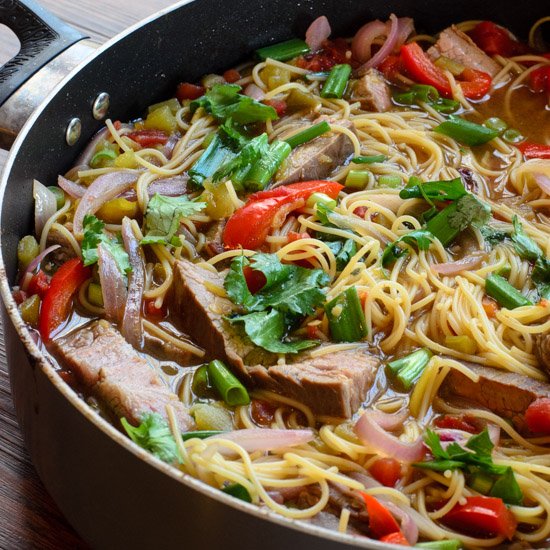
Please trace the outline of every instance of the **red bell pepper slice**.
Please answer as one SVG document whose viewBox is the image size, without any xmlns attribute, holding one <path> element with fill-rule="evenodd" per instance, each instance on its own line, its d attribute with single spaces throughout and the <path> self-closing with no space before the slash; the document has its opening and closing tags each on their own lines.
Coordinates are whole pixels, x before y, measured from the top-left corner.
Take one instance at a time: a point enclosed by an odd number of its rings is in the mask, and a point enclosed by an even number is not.
<svg viewBox="0 0 550 550">
<path fill-rule="evenodd" d="M 334 65 L 351 62 L 346 56 L 346 52 L 350 49 L 348 42 L 342 39 L 336 39 L 334 40 L 327 40 L 323 43 L 321 51 L 307 54 L 298 58 L 296 61 L 297 66 L 314 72 L 329 71 Z M 357 64 L 351 60 L 352 66 Z"/>
<path fill-rule="evenodd" d="M 491 76 L 487 73 L 475 69 L 467 68 L 460 74 L 458 80 L 459 84 L 465 97 L 469 99 L 480 99 L 489 92 L 492 82 Z"/>
<path fill-rule="evenodd" d="M 550 146 L 526 141 L 516 146 L 523 154 L 526 158 L 531 159 L 535 158 L 540 159 L 550 159 Z"/>
<path fill-rule="evenodd" d="M 404 535 L 400 530 L 399 532 L 395 532 L 385 536 L 381 537 L 379 540 L 386 543 L 391 544 L 406 546 L 411 546 Z"/>
<path fill-rule="evenodd" d="M 237 70 L 233 69 L 229 69 L 223 73 L 223 77 L 225 81 L 229 83 L 232 83 L 236 82 L 242 78 L 240 73 Z"/>
<path fill-rule="evenodd" d="M 148 147 L 153 146 L 159 144 L 165 144 L 168 140 L 168 136 L 165 132 L 158 130 L 140 130 L 126 134 L 128 138 L 132 139 L 142 147 Z"/>
<path fill-rule="evenodd" d="M 176 95 L 177 99 L 181 102 L 185 100 L 192 100 L 197 99 L 205 94 L 205 87 L 185 82 L 179 84 L 176 91 Z"/>
<path fill-rule="evenodd" d="M 50 285 L 50 280 L 48 276 L 40 269 L 36 274 L 32 276 L 27 289 L 29 295 L 38 294 L 41 299 L 43 299 Z"/>
<path fill-rule="evenodd" d="M 73 296 L 84 282 L 91 277 L 91 269 L 84 266 L 80 258 L 73 258 L 64 263 L 52 277 L 49 288 L 46 292 L 41 307 L 39 322 L 39 329 L 42 339 L 47 342 L 51 339 L 52 334 L 69 315 Z"/>
<path fill-rule="evenodd" d="M 527 409 L 525 415 L 525 420 L 528 428 L 531 433 L 537 434 L 550 435 L 550 398 L 540 398 L 531 403 Z"/>
<path fill-rule="evenodd" d="M 475 419 L 473 419 L 464 415 L 455 416 L 451 415 L 446 415 L 439 417 L 434 420 L 434 425 L 442 429 L 455 429 L 465 431 L 473 434 L 477 434 L 480 430 L 475 426 Z"/>
<path fill-rule="evenodd" d="M 480 496 L 473 496 L 471 497 L 466 497 L 464 504 L 458 504 L 442 518 L 442 522 L 446 525 L 459 532 L 479 537 L 502 536 L 511 539 L 516 531 L 517 525 L 517 521 L 513 515 L 500 498 Z"/>
<path fill-rule="evenodd" d="M 320 180 L 316 180 L 281 186 L 273 189 L 252 194 L 245 205 L 237 210 L 229 219 L 225 227 L 223 237 L 225 246 L 232 249 L 241 247 L 249 249 L 256 249 L 264 243 L 270 230 L 281 226 L 288 213 L 304 206 L 306 201 L 312 194 L 317 192 L 325 194 L 335 199 L 343 186 L 335 182 Z"/>
<path fill-rule="evenodd" d="M 523 54 L 528 52 L 529 48 L 511 37 L 507 30 L 489 21 L 482 21 L 470 32 L 470 36 L 477 46 L 489 55 L 500 55 L 506 57 Z"/>
<path fill-rule="evenodd" d="M 399 524 L 387 508 L 376 498 L 364 492 L 360 491 L 360 493 L 365 503 L 369 519 L 369 531 L 378 539 L 392 534 L 401 532 Z"/>
</svg>

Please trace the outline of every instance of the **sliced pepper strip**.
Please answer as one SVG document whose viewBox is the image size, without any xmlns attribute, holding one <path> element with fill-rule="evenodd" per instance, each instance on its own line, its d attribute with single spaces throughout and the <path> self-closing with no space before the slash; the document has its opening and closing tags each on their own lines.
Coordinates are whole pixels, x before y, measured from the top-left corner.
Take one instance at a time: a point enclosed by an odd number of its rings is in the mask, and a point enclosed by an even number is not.
<svg viewBox="0 0 550 550">
<path fill-rule="evenodd" d="M 531 159 L 535 158 L 540 159 L 550 159 L 550 146 L 531 142 L 524 142 L 516 146 L 523 154 L 526 158 Z"/>
<path fill-rule="evenodd" d="M 399 524 L 387 508 L 376 498 L 364 492 L 360 491 L 359 492 L 365 503 L 369 518 L 369 529 L 374 536 L 378 539 L 392 534 L 401 532 Z"/>
<path fill-rule="evenodd" d="M 72 299 L 74 295 L 82 284 L 91 276 L 91 269 L 84 266 L 81 258 L 73 258 L 64 263 L 53 276 L 48 289 L 45 294 L 40 312 L 39 329 L 41 336 L 44 341 L 49 341 L 53 333 L 68 316 L 70 311 Z"/>
<path fill-rule="evenodd" d="M 142 147 L 148 147 L 159 144 L 165 144 L 168 140 L 168 136 L 165 132 L 158 130 L 139 130 L 127 134 L 127 137 L 139 144 Z"/>
</svg>

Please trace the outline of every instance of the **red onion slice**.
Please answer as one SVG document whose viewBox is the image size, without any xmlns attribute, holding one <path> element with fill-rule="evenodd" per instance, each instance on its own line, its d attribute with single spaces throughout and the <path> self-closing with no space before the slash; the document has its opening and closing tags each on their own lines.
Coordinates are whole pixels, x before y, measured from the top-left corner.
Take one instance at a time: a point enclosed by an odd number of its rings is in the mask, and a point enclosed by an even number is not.
<svg viewBox="0 0 550 550">
<path fill-rule="evenodd" d="M 414 443 L 404 443 L 394 436 L 386 432 L 376 421 L 374 416 L 371 411 L 366 411 L 359 419 L 355 426 L 355 432 L 362 442 L 367 446 L 375 448 L 382 453 L 403 462 L 416 462 L 422 460 L 425 454 L 425 448 L 423 438 L 419 437 Z"/>
<path fill-rule="evenodd" d="M 550 195 L 550 178 L 549 176 L 543 173 L 537 172 L 533 174 L 533 178 L 538 186 L 542 191 L 548 195 Z"/>
<path fill-rule="evenodd" d="M 77 165 L 82 165 L 89 166 L 96 149 L 100 142 L 106 139 L 108 135 L 109 131 L 106 126 L 97 131 L 88 143 L 86 147 L 77 159 L 75 163 Z"/>
<path fill-rule="evenodd" d="M 399 30 L 399 25 L 397 17 L 391 13 L 389 21 L 389 30 L 385 41 L 382 46 L 375 55 L 357 69 L 357 75 L 363 75 L 371 68 L 376 67 L 396 48 Z"/>
<path fill-rule="evenodd" d="M 163 148 L 163 153 L 168 160 L 171 160 L 173 153 L 175 147 L 181 137 L 180 133 L 175 133 L 170 135 L 169 139 L 168 139 Z"/>
<path fill-rule="evenodd" d="M 256 429 L 246 429 L 233 431 L 208 438 L 206 439 L 211 439 L 218 438 L 232 441 L 240 446 L 246 451 L 251 453 L 257 451 L 270 451 L 270 450 L 296 446 L 310 442 L 314 437 L 313 431 L 307 429 L 303 430 L 267 429 L 258 428 Z M 232 454 L 233 452 L 229 449 L 221 449 L 222 454 Z"/>
<path fill-rule="evenodd" d="M 419 529 L 411 515 L 388 499 L 383 499 L 385 505 L 389 510 L 400 522 L 401 531 L 411 546 L 413 546 L 417 543 L 419 535 Z"/>
<path fill-rule="evenodd" d="M 244 90 L 244 95 L 248 96 L 255 100 L 260 101 L 264 99 L 265 95 L 264 91 L 258 86 L 253 83 L 249 83 Z"/>
<path fill-rule="evenodd" d="M 331 28 L 328 20 L 326 16 L 320 16 L 311 23 L 305 34 L 305 41 L 313 52 L 318 51 L 321 47 L 323 43 L 331 35 Z"/>
<path fill-rule="evenodd" d="M 407 39 L 414 31 L 414 19 L 406 17 L 401 17 L 403 18 L 398 18 L 398 29 L 396 45 L 395 47 L 398 48 L 405 43 Z"/>
<path fill-rule="evenodd" d="M 45 225 L 49 218 L 55 214 L 57 210 L 57 200 L 54 194 L 46 187 L 37 180 L 33 180 L 33 195 L 35 202 L 34 214 L 35 216 L 35 231 L 37 236 L 40 236 Z"/>
<path fill-rule="evenodd" d="M 143 253 L 135 236 L 131 226 L 131 220 L 125 216 L 122 222 L 122 236 L 125 248 L 128 255 L 132 271 L 128 276 L 128 288 L 127 297 L 122 320 L 121 332 L 127 341 L 136 349 L 142 349 L 143 345 L 143 331 L 141 319 L 141 308 L 143 292 L 145 284 L 145 273 Z"/>
<path fill-rule="evenodd" d="M 121 321 L 127 297 L 127 291 L 124 277 L 120 271 L 113 256 L 102 244 L 98 244 L 98 259 L 99 275 L 102 291 L 105 313 L 108 319 L 117 323 Z"/>
<path fill-rule="evenodd" d="M 368 411 L 372 419 L 382 428 L 386 430 L 392 431 L 402 426 L 405 420 L 409 417 L 409 412 L 405 409 L 396 413 L 391 414 L 385 413 L 381 411 L 376 410 Z"/>
<path fill-rule="evenodd" d="M 463 271 L 468 271 L 480 266 L 486 254 L 483 252 L 476 252 L 457 261 L 435 264 L 431 266 L 432 271 L 442 275 L 456 275 Z"/>
<path fill-rule="evenodd" d="M 32 274 L 34 271 L 44 259 L 47 255 L 61 247 L 58 243 L 47 248 L 43 251 L 35 258 L 31 261 L 21 276 L 19 281 L 24 281 L 27 274 Z"/>
<path fill-rule="evenodd" d="M 93 214 L 106 202 L 115 198 L 129 188 L 137 179 L 138 173 L 134 171 L 118 171 L 105 174 L 96 178 L 90 186 L 86 190 L 75 212 L 73 223 L 73 228 L 74 232 L 77 237 L 81 236 L 83 231 L 83 220 L 86 214 Z"/>
<path fill-rule="evenodd" d="M 379 20 L 375 20 L 363 25 L 356 33 L 352 41 L 352 52 L 353 58 L 363 63 L 369 60 L 372 54 L 371 49 L 373 41 L 378 37 L 387 35 L 387 25 Z"/>
<path fill-rule="evenodd" d="M 70 180 L 60 175 L 58 177 L 58 186 L 70 196 L 73 198 L 82 198 L 86 191 L 86 187 Z"/>
</svg>

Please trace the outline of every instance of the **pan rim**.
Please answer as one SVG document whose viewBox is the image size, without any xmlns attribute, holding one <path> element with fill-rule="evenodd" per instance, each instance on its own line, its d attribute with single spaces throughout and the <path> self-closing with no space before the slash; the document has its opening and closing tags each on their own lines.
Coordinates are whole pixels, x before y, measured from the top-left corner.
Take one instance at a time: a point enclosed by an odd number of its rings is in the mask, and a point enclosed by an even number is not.
<svg viewBox="0 0 550 550">
<path fill-rule="evenodd" d="M 330 540 L 337 544 L 346 544 L 373 550 L 381 550 L 400 547 L 392 544 L 382 543 L 376 540 L 327 529 L 295 519 L 284 517 L 271 510 L 241 501 L 214 488 L 188 474 L 181 472 L 160 460 L 141 448 L 91 409 L 59 375 L 47 358 L 39 349 L 20 315 L 17 305 L 13 299 L 2 254 L 0 254 L 0 294 L 10 320 L 20 340 L 34 363 L 38 365 L 57 391 L 70 403 L 72 407 L 112 440 L 139 459 L 160 472 L 218 502 L 259 518 L 306 534 Z M 19 151 L 28 134 L 54 97 L 86 66 L 128 36 L 170 13 L 199 0 L 181 0 L 171 6 L 165 8 L 134 24 L 101 45 L 66 75 L 43 100 L 25 123 L 9 151 L 0 179 L 0 204 L 2 203 L 8 187 L 8 180 Z M 2 239 L 3 233 L 0 229 L 0 250 L 3 243 Z M 0 228 L 3 221 L 0 208 Z"/>
</svg>

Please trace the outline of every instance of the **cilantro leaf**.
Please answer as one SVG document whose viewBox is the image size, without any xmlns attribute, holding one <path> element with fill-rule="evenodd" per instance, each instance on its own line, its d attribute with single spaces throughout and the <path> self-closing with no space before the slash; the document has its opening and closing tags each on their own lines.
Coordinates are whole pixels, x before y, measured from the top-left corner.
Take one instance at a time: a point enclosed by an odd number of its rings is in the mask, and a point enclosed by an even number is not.
<svg viewBox="0 0 550 550">
<path fill-rule="evenodd" d="M 494 483 L 489 496 L 500 498 L 506 503 L 520 505 L 523 501 L 523 494 L 511 467 L 507 467 L 505 473 L 500 476 Z"/>
<path fill-rule="evenodd" d="M 486 225 L 480 228 L 481 233 L 484 238 L 484 240 L 492 246 L 494 246 L 499 243 L 504 241 L 510 236 L 507 232 L 495 229 L 488 225 Z"/>
<path fill-rule="evenodd" d="M 260 121 L 273 120 L 278 118 L 277 114 L 274 108 L 259 102 L 245 95 L 239 94 L 241 87 L 234 84 L 218 84 L 214 86 L 201 97 L 191 102 L 190 107 L 193 113 L 198 107 L 202 107 L 209 113 L 219 120 L 225 120 L 230 118 L 235 122 L 239 124 L 246 124 Z"/>
<path fill-rule="evenodd" d="M 167 422 L 158 413 L 147 413 L 142 418 L 141 424 L 136 427 L 131 425 L 125 418 L 121 418 L 121 423 L 130 438 L 137 444 L 161 460 L 168 463 L 182 462 L 173 436 Z"/>
<path fill-rule="evenodd" d="M 491 457 L 492 451 L 494 446 L 490 438 L 487 430 L 486 429 L 478 434 L 472 436 L 466 443 L 466 447 L 471 450 L 479 457 Z"/>
<path fill-rule="evenodd" d="M 260 311 L 251 313 L 244 315 L 227 318 L 231 323 L 240 322 L 244 323 L 245 332 L 253 343 L 273 353 L 295 353 L 318 345 L 317 341 L 309 340 L 291 341 L 282 341 L 288 329 L 284 313 L 275 309 L 268 311 Z"/>
<path fill-rule="evenodd" d="M 112 255 L 121 273 L 126 274 L 132 271 L 128 255 L 125 250 L 120 237 L 110 238 L 104 231 L 105 224 L 95 216 L 89 214 L 84 217 L 83 224 L 84 233 L 81 250 L 83 262 L 85 266 L 92 265 L 98 261 L 98 252 L 97 248 L 100 243 L 107 248 Z"/>
<path fill-rule="evenodd" d="M 465 188 L 460 177 L 450 180 L 432 182 L 418 183 L 416 178 L 412 178 L 408 185 L 400 191 L 399 195 L 401 199 L 416 198 L 420 198 L 445 201 L 452 200 L 456 200 L 462 197 L 468 193 Z"/>
<path fill-rule="evenodd" d="M 434 237 L 430 231 L 423 229 L 418 229 L 404 235 L 393 242 L 388 244 L 385 248 L 382 255 L 382 266 L 387 267 L 395 262 L 399 258 L 407 254 L 408 250 L 398 246 L 401 241 L 412 246 L 416 245 L 419 250 L 427 251 Z"/>
<path fill-rule="evenodd" d="M 448 222 L 450 227 L 461 232 L 471 225 L 478 228 L 486 224 L 491 215 L 491 210 L 489 206 L 479 200 L 473 195 L 469 193 L 456 200 L 456 210 L 448 216 Z"/>
<path fill-rule="evenodd" d="M 543 255 L 542 251 L 535 241 L 534 241 L 524 232 L 522 224 L 519 220 L 518 216 L 514 215 L 512 220 L 514 229 L 511 235 L 512 242 L 516 251 L 521 258 L 531 261 L 535 261 Z"/>
<path fill-rule="evenodd" d="M 345 241 L 341 240 L 330 241 L 325 244 L 332 250 L 336 260 L 336 267 L 337 271 L 342 271 L 357 252 L 357 246 L 355 241 L 351 239 L 346 239 Z"/>
<path fill-rule="evenodd" d="M 178 229 L 182 219 L 201 211 L 205 208 L 206 203 L 190 201 L 186 196 L 176 197 L 170 197 L 161 195 L 157 193 L 153 197 L 148 204 L 145 219 L 145 225 L 147 232 L 140 244 L 171 244 L 175 246 L 181 245 L 180 240 L 175 234 Z"/>
</svg>

